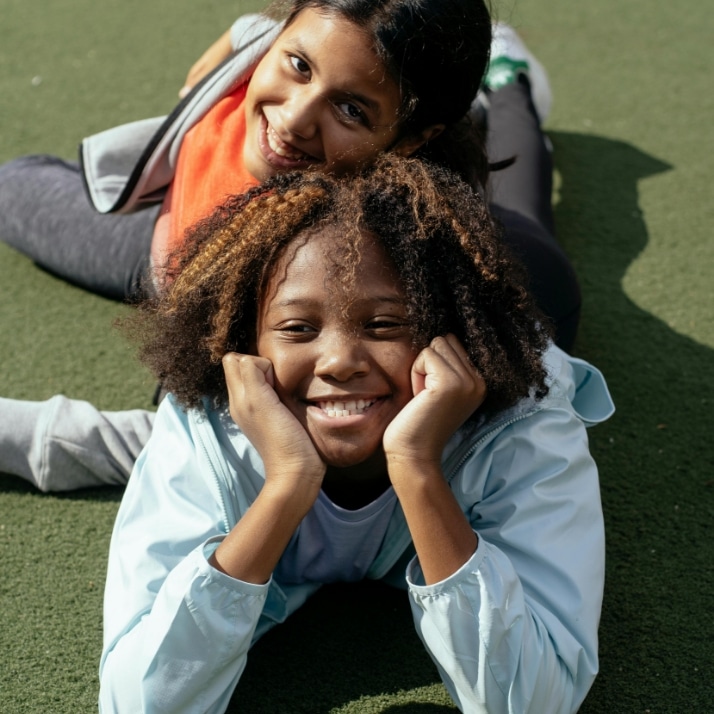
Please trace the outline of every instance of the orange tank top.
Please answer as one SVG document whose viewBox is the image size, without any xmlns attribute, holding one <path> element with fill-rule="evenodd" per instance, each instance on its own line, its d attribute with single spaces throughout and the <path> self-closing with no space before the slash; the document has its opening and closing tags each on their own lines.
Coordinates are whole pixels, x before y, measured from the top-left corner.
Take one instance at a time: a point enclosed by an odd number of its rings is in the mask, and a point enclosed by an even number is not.
<svg viewBox="0 0 714 714">
<path fill-rule="evenodd" d="M 160 276 L 167 257 L 181 245 L 187 229 L 200 219 L 206 217 L 229 196 L 243 192 L 259 182 L 245 170 L 242 154 L 246 131 L 244 104 L 247 84 L 243 84 L 216 104 L 187 132 L 180 147 L 175 174 L 163 201 L 162 208 L 154 229 L 151 250 L 152 263 L 156 277 Z"/>
</svg>

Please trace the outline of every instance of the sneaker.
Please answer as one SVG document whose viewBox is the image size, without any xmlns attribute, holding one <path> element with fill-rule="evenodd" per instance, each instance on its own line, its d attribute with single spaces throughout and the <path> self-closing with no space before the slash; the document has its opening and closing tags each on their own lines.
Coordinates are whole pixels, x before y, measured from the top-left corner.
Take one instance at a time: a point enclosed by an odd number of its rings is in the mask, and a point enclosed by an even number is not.
<svg viewBox="0 0 714 714">
<path fill-rule="evenodd" d="M 489 91 L 494 92 L 501 88 L 518 80 L 519 76 L 524 75 L 529 81 L 533 103 L 541 123 L 547 119 L 552 105 L 552 93 L 545 68 L 528 49 L 520 37 L 513 28 L 503 23 L 494 23 L 490 60 L 483 83 Z"/>
</svg>

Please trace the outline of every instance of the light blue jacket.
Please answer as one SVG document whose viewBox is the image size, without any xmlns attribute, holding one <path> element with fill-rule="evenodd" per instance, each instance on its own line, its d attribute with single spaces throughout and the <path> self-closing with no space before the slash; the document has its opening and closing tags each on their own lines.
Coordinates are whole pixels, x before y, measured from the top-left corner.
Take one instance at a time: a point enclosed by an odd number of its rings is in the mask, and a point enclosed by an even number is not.
<svg viewBox="0 0 714 714">
<path fill-rule="evenodd" d="M 368 576 L 408 588 L 415 627 L 457 706 L 465 712 L 554 714 L 576 712 L 594 680 L 598 668 L 597 635 L 604 581 L 604 536 L 597 470 L 589 451 L 585 427 L 608 418 L 614 409 L 604 381 L 597 369 L 552 347 L 546 354 L 551 383 L 549 396 L 539 402 L 526 400 L 494 420 L 457 431 L 444 453 L 444 475 L 480 540 L 474 556 L 457 572 L 438 584 L 425 586 L 403 513 L 398 506 Z M 259 636 L 297 610 L 321 584 L 284 585 L 274 579 L 261 586 L 232 579 L 211 567 L 207 559 L 256 497 L 264 481 L 262 459 L 225 413 L 193 410 L 185 413 L 169 397 L 160 406 L 151 439 L 136 464 L 118 514 L 111 544 L 105 599 L 104 647 L 100 667 L 100 711 L 140 714 L 224 712 L 244 669 L 250 646 Z"/>
</svg>

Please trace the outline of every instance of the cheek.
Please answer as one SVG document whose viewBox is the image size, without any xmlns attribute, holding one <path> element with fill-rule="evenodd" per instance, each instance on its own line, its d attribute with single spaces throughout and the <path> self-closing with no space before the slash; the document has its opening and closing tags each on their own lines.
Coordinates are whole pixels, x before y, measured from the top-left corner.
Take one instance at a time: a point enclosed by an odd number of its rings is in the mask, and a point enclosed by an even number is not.
<svg viewBox="0 0 714 714">
<path fill-rule="evenodd" d="M 282 401 L 286 401 L 299 386 L 305 377 L 311 374 L 309 367 L 299 353 L 293 350 L 288 351 L 277 348 L 269 350 L 267 354 L 260 354 L 271 361 L 273 368 L 275 390 Z"/>
<path fill-rule="evenodd" d="M 246 104 L 249 105 L 263 100 L 265 95 L 270 93 L 273 87 L 276 83 L 277 72 L 277 68 L 268 55 L 260 63 L 254 72 L 249 82 L 248 89 L 246 95 Z"/>
<path fill-rule="evenodd" d="M 336 130 L 334 134 L 325 136 L 323 140 L 326 153 L 332 156 L 332 165 L 331 170 L 338 175 L 343 175 L 351 173 L 374 161 L 380 155 L 389 148 L 392 142 L 390 138 L 384 137 L 375 137 L 371 135 L 355 138 L 354 134 L 338 135 Z"/>
<path fill-rule="evenodd" d="M 363 164 L 374 161 L 379 156 L 389 148 L 390 142 L 381 137 L 372 137 L 365 140 L 363 144 L 359 147 L 355 153 L 360 164 Z"/>
<path fill-rule="evenodd" d="M 408 401 L 412 396 L 412 387 L 411 374 L 412 366 L 416 358 L 417 353 L 410 348 L 404 348 L 391 350 L 382 360 L 383 368 L 390 376 L 391 380 L 399 392 L 404 401 Z"/>
</svg>

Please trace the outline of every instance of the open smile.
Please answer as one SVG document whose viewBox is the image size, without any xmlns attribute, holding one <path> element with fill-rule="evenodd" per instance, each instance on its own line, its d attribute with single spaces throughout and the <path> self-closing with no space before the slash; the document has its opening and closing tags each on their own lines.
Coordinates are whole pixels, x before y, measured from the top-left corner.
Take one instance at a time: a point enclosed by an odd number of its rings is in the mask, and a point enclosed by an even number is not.
<svg viewBox="0 0 714 714">
<path fill-rule="evenodd" d="M 267 127 L 266 136 L 269 148 L 280 156 L 293 160 L 303 160 L 309 158 L 305 153 L 299 151 L 290 145 L 280 139 L 277 133 L 272 126 L 268 125 Z"/>
<path fill-rule="evenodd" d="M 325 401 L 317 402 L 317 406 L 329 417 L 341 417 L 352 416 L 364 413 L 378 400 L 376 398 L 367 400 L 362 399 L 343 401 Z"/>
<path fill-rule="evenodd" d="M 384 396 L 379 397 L 368 397 L 345 399 L 313 399 L 305 400 L 309 410 L 313 412 L 313 415 L 321 419 L 343 419 L 353 417 L 360 417 L 369 413 L 373 410 L 378 413 L 380 407 L 388 398 Z"/>
<path fill-rule="evenodd" d="M 264 115 L 261 115 L 259 129 L 259 145 L 264 157 L 268 163 L 282 170 L 299 169 L 319 162 L 319 159 L 301 151 L 292 145 L 283 141 Z"/>
</svg>

